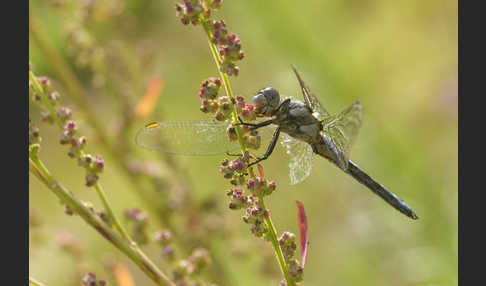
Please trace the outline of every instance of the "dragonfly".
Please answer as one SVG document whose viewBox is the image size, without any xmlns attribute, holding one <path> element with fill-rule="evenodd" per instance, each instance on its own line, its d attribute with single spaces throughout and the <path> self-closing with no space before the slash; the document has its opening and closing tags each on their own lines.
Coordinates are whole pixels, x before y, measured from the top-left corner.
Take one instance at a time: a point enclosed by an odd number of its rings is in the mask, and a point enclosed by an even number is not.
<svg viewBox="0 0 486 286">
<path fill-rule="evenodd" d="M 294 65 L 291 65 L 299 83 L 304 100 L 287 97 L 281 100 L 279 93 L 274 87 L 268 87 L 261 90 L 253 97 L 253 102 L 257 115 L 261 120 L 255 123 L 245 122 L 240 118 L 238 124 L 247 126 L 252 130 L 258 130 L 262 137 L 262 142 L 268 139 L 270 142 L 263 156 L 255 159 L 249 166 L 256 164 L 269 158 L 277 144 L 278 140 L 282 137 L 281 143 L 290 157 L 289 164 L 291 185 L 299 184 L 310 175 L 315 155 L 325 158 L 380 197 L 387 203 L 411 219 L 419 219 L 414 211 L 401 199 L 365 172 L 355 163 L 349 159 L 350 151 L 357 137 L 362 121 L 362 106 L 360 100 L 356 101 L 337 115 L 330 115 L 304 81 Z M 239 142 L 232 142 L 227 139 L 226 130 L 229 123 L 212 120 L 194 120 L 192 121 L 178 121 L 156 122 L 149 123 L 139 130 L 136 136 L 136 143 L 142 147 L 171 154 L 184 155 L 214 155 L 232 152 L 239 149 Z"/>
</svg>

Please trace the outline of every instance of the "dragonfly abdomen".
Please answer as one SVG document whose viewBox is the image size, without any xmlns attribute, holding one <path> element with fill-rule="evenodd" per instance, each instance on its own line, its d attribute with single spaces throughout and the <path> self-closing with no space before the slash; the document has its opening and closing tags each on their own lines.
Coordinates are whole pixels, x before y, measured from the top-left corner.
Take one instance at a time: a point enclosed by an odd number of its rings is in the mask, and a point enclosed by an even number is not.
<svg viewBox="0 0 486 286">
<path fill-rule="evenodd" d="M 410 207 L 406 203 L 393 193 L 388 190 L 382 185 L 380 184 L 367 174 L 353 162 L 349 159 L 348 166 L 346 172 L 362 184 L 369 188 L 372 191 L 379 196 L 389 204 L 402 213 L 413 219 L 418 219 L 418 217 Z"/>
</svg>

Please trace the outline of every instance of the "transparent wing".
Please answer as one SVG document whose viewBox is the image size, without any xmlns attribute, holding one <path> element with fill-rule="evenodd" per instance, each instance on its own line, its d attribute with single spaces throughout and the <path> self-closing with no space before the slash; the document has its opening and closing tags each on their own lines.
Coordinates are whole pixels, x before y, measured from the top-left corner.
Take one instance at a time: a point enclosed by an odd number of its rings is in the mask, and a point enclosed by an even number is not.
<svg viewBox="0 0 486 286">
<path fill-rule="evenodd" d="M 323 119 L 323 136 L 329 137 L 331 141 L 337 148 L 331 148 L 330 152 L 334 152 L 339 161 L 337 165 L 347 168 L 350 150 L 356 139 L 360 129 L 362 120 L 362 106 L 359 100 L 358 100 L 336 116 L 328 116 Z"/>
<path fill-rule="evenodd" d="M 281 144 L 286 148 L 286 153 L 290 155 L 290 160 L 289 165 L 291 186 L 301 182 L 307 178 L 310 174 L 312 169 L 313 153 L 312 147 L 307 143 L 296 139 L 284 133 L 280 133 L 283 138 Z"/>
<path fill-rule="evenodd" d="M 172 154 L 189 155 L 211 155 L 220 154 L 233 151 L 238 149 L 238 142 L 229 142 L 226 133 L 226 129 L 230 123 L 226 122 L 220 122 L 209 120 L 201 120 L 199 121 L 180 121 L 158 122 L 150 123 L 138 131 L 136 138 L 136 143 L 140 146 L 149 149 Z"/>
<path fill-rule="evenodd" d="M 179 121 L 157 122 L 149 123 L 139 130 L 136 136 L 136 144 L 142 147 L 171 154 L 184 155 L 213 155 L 222 154 L 228 152 L 235 152 L 240 149 L 238 141 L 229 141 L 226 132 L 229 122 L 221 122 L 213 120 L 191 120 L 189 121 Z M 261 137 L 262 142 L 266 142 L 271 136 L 272 131 L 267 128 L 262 128 L 257 131 Z"/>
<path fill-rule="evenodd" d="M 300 75 L 296 68 L 292 65 L 291 67 L 296 75 L 302 90 L 303 96 L 308 107 L 312 110 L 314 115 L 318 118 L 321 119 L 326 116 L 329 116 L 329 114 L 321 104 L 315 95 L 311 92 L 309 88 L 303 80 Z"/>
</svg>

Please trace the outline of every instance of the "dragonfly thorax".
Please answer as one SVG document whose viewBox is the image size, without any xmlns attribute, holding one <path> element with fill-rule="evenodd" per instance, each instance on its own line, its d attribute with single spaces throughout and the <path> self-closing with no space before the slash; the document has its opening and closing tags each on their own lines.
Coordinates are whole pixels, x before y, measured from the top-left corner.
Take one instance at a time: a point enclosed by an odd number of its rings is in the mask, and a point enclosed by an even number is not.
<svg viewBox="0 0 486 286">
<path fill-rule="evenodd" d="M 282 132 L 284 132 L 293 137 L 312 144 L 320 135 L 321 125 L 319 121 L 313 116 L 310 110 L 304 102 L 297 100 L 290 100 L 282 103 L 282 105 L 274 117 L 273 123 L 280 126 Z"/>
</svg>

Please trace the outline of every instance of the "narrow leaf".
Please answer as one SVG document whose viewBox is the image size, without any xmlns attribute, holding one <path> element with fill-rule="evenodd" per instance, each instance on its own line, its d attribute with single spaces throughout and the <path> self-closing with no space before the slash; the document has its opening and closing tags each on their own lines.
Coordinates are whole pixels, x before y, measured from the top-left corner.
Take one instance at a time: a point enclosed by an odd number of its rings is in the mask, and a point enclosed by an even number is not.
<svg viewBox="0 0 486 286">
<path fill-rule="evenodd" d="M 307 220 L 303 204 L 299 200 L 295 200 L 298 208 L 298 220 L 300 232 L 300 237 L 301 255 L 302 267 L 304 270 L 306 261 L 308 246 L 309 244 L 307 231 L 308 229 Z"/>
</svg>

